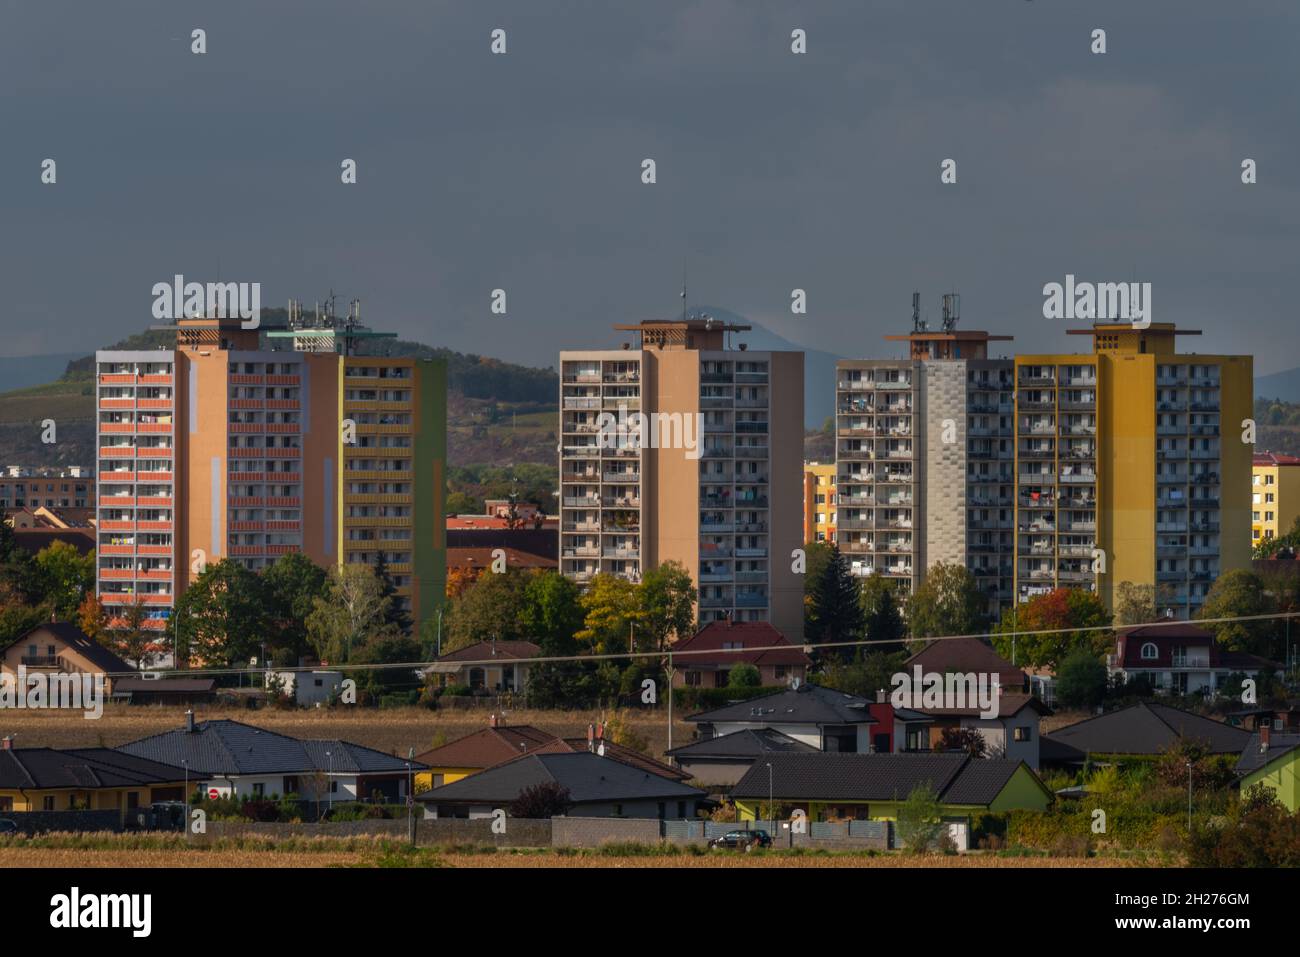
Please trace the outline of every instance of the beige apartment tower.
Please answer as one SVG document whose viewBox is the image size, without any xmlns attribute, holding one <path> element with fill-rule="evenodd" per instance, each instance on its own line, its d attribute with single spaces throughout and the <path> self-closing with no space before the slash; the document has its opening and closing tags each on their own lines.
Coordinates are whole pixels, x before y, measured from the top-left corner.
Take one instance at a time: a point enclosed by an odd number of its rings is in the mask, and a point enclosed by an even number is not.
<svg viewBox="0 0 1300 957">
<path fill-rule="evenodd" d="M 753 352 L 735 338 L 751 328 L 702 317 L 615 326 L 633 338 L 621 350 L 561 352 L 561 573 L 582 583 L 604 572 L 639 581 L 643 571 L 670 560 L 683 564 L 698 587 L 698 621 L 768 621 L 791 638 L 801 639 L 803 580 L 792 568 L 794 550 L 802 547 L 803 352 Z"/>
</svg>

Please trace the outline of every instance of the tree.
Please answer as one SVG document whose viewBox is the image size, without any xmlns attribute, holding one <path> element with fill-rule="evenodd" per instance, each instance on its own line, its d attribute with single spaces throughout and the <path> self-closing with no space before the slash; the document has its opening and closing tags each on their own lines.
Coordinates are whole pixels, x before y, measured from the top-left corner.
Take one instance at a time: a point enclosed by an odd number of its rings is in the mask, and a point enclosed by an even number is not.
<svg viewBox="0 0 1300 957">
<path fill-rule="evenodd" d="M 1105 665 L 1086 647 L 1078 647 L 1069 653 L 1062 662 L 1056 674 L 1056 698 L 1065 706 L 1071 708 L 1094 708 L 1103 701 L 1108 687 L 1108 674 Z"/>
<path fill-rule="evenodd" d="M 594 576 L 588 589 L 580 598 L 580 604 L 584 612 L 584 625 L 574 636 L 586 648 L 597 654 L 628 652 L 632 629 L 643 618 L 636 586 L 625 578 L 600 572 Z"/>
<path fill-rule="evenodd" d="M 145 624 L 148 619 L 148 607 L 138 598 L 133 602 L 125 607 L 117 623 L 113 625 L 107 633 L 109 647 L 119 656 L 135 665 L 137 670 L 141 670 L 149 665 L 154 657 L 154 651 L 156 636 L 147 629 Z"/>
<path fill-rule="evenodd" d="M 420 645 L 417 639 L 403 633 L 391 624 L 381 625 L 379 631 L 351 655 L 351 662 L 361 664 L 385 664 L 406 663 L 409 667 L 384 669 L 364 669 L 359 674 L 359 685 L 370 697 L 375 698 L 381 695 L 412 691 L 421 687 L 421 681 L 412 664 L 420 660 Z"/>
<path fill-rule="evenodd" d="M 573 635 L 582 628 L 585 616 L 581 603 L 581 590 L 573 580 L 557 573 L 548 571 L 532 574 L 523 587 L 523 604 L 520 619 L 524 632 L 541 648 L 543 656 L 561 656 L 574 654 L 578 647 Z"/>
<path fill-rule="evenodd" d="M 543 781 L 525 788 L 520 792 L 510 807 L 510 817 L 525 819 L 548 819 L 552 817 L 567 815 L 569 811 L 574 805 L 568 789 L 555 781 Z"/>
<path fill-rule="evenodd" d="M 484 572 L 478 580 L 450 603 L 447 613 L 443 652 L 448 652 L 485 640 L 525 640 L 530 637 L 523 623 L 521 613 L 524 606 L 524 593 L 530 577 L 516 567 L 500 573 Z"/>
<path fill-rule="evenodd" d="M 92 639 L 99 640 L 108 630 L 109 618 L 106 608 L 92 590 L 85 595 L 77 611 L 77 623 L 83 633 Z"/>
<path fill-rule="evenodd" d="M 987 754 L 987 745 L 983 735 L 975 728 L 965 728 L 947 727 L 942 731 L 937 750 L 952 752 L 965 752 L 976 758 L 984 758 Z"/>
<path fill-rule="evenodd" d="M 857 640 L 863 632 L 864 616 L 859 600 L 859 584 L 851 573 L 848 563 L 836 545 L 831 545 L 829 558 L 814 581 L 806 604 L 805 619 L 805 637 L 814 644 L 831 644 Z"/>
<path fill-rule="evenodd" d="M 208 565 L 188 587 L 176 604 L 174 615 L 176 632 L 183 637 L 185 652 L 205 664 L 223 664 L 228 666 L 245 662 L 260 651 L 266 632 L 267 619 L 261 579 L 239 562 L 228 558 Z"/>
<path fill-rule="evenodd" d="M 306 619 L 314 609 L 316 599 L 326 596 L 328 582 L 327 572 L 302 553 L 283 554 L 261 574 L 263 596 L 267 622 L 267 643 L 275 652 L 286 653 L 294 665 L 312 649 L 307 632 Z"/>
<path fill-rule="evenodd" d="M 1270 614 L 1275 611 L 1274 602 L 1267 592 L 1260 576 L 1243 569 L 1234 569 L 1220 576 L 1213 584 L 1202 607 L 1199 617 L 1204 619 L 1245 617 Z M 1273 658 L 1278 649 L 1274 645 L 1275 626 L 1271 620 L 1217 622 L 1208 626 L 1215 634 L 1217 642 L 1225 649 Z"/>
<path fill-rule="evenodd" d="M 757 687 L 761 686 L 761 675 L 759 669 L 754 665 L 747 662 L 739 662 L 731 667 L 728 672 L 728 687 L 736 689 Z"/>
<path fill-rule="evenodd" d="M 52 605 L 54 613 L 60 621 L 71 621 L 88 592 L 93 592 L 95 578 L 95 553 L 92 551 L 83 556 L 75 547 L 57 539 L 41 550 L 35 558 L 36 581 L 46 601 Z"/>
<path fill-rule="evenodd" d="M 1082 646 L 1098 657 L 1107 651 L 1113 639 L 1110 631 L 1111 617 L 1098 596 L 1088 589 L 1059 588 L 1050 592 L 1034 596 L 1030 601 L 1005 614 L 993 638 L 993 644 L 998 653 L 1018 664 L 1057 669 L 1071 651 Z"/>
<path fill-rule="evenodd" d="M 937 794 L 929 784 L 917 784 L 909 794 L 898 810 L 897 824 L 898 838 L 910 853 L 919 855 L 925 853 L 937 844 L 944 829 L 942 818 L 942 808 Z"/>
<path fill-rule="evenodd" d="M 873 645 L 874 650 L 885 652 L 900 651 L 904 649 L 903 640 L 906 636 L 907 630 L 898 599 L 898 588 L 876 570 L 862 582 L 860 590 L 860 604 L 863 612 L 866 637 L 873 642 L 886 641 L 899 643 L 895 645 Z"/>
<path fill-rule="evenodd" d="M 828 656 L 816 683 L 825 687 L 866 698 L 874 702 L 878 691 L 888 691 L 892 686 L 892 677 L 901 670 L 906 657 L 906 652 L 865 651 L 860 647 L 851 658 L 846 660 L 838 656 Z"/>
<path fill-rule="evenodd" d="M 907 621 L 912 639 L 977 633 L 983 629 L 988 601 L 971 573 L 964 565 L 936 562 L 927 572 L 924 580 L 907 602 Z"/>
<path fill-rule="evenodd" d="M 383 586 L 371 566 L 359 563 L 336 566 L 328 573 L 328 585 L 325 595 L 314 600 L 313 609 L 306 619 L 306 628 L 309 641 L 322 661 L 348 662 L 355 651 L 384 631 L 387 624 L 387 600 L 383 595 Z"/>
<path fill-rule="evenodd" d="M 1115 624 L 1123 626 L 1136 625 L 1153 622 L 1158 618 L 1155 595 L 1155 587 L 1151 584 L 1137 584 L 1127 581 L 1117 584 L 1113 601 Z"/>
<path fill-rule="evenodd" d="M 679 562 L 669 561 L 656 566 L 645 573 L 638 588 L 641 615 L 636 637 L 647 639 L 642 650 L 663 650 L 670 640 L 679 640 L 693 635 L 695 626 L 694 607 L 697 593 L 688 571 Z"/>
<path fill-rule="evenodd" d="M 410 633 L 412 626 L 412 622 L 390 574 L 385 553 L 381 549 L 377 554 L 374 566 L 375 575 L 381 584 L 381 597 L 386 600 L 385 622 L 405 633 Z"/>
</svg>

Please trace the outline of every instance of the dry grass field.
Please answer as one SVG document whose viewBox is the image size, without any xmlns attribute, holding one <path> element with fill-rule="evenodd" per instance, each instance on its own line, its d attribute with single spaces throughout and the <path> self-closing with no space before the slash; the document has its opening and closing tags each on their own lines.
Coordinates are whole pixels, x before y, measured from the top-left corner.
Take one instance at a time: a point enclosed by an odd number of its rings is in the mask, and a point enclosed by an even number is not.
<svg viewBox="0 0 1300 957">
<path fill-rule="evenodd" d="M 227 718 L 299 738 L 342 739 L 402 757 L 414 746 L 417 754 L 487 726 L 492 709 L 432 711 L 417 707 L 394 709 L 344 708 L 290 710 L 196 707 L 197 720 Z M 110 747 L 183 726 L 186 708 L 109 704 L 98 720 L 86 720 L 80 712 L 0 710 L 0 735 L 14 735 L 16 747 Z M 560 711 L 520 710 L 501 713 L 509 724 L 531 724 L 549 732 L 569 737 L 585 736 L 588 724 L 601 720 L 599 711 Z M 651 712 L 627 712 L 629 728 L 645 738 L 654 754 L 660 757 L 667 746 L 666 711 L 655 715 Z M 695 726 L 676 720 L 674 728 L 674 744 L 689 742 Z"/>
</svg>

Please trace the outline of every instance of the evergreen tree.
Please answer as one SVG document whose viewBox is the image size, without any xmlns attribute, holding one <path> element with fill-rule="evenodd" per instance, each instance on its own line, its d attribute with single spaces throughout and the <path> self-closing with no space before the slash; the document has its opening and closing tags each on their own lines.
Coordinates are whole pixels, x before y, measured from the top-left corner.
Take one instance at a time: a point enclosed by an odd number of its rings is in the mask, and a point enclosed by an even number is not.
<svg viewBox="0 0 1300 957">
<path fill-rule="evenodd" d="M 813 644 L 832 644 L 857 640 L 862 634 L 864 626 L 863 611 L 859 601 L 859 585 L 851 573 L 847 560 L 840 552 L 837 546 L 832 546 L 830 556 L 813 583 L 806 608 L 805 621 L 805 635 Z"/>
</svg>

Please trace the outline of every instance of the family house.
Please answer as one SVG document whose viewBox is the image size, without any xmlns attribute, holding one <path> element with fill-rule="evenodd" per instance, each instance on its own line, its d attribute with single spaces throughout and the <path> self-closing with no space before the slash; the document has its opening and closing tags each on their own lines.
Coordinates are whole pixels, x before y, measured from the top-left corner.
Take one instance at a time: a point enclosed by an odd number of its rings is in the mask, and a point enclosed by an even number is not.
<svg viewBox="0 0 1300 957">
<path fill-rule="evenodd" d="M 1143 701 L 1128 707 L 1104 713 L 1056 730 L 1044 738 L 1041 754 L 1044 765 L 1069 767 L 1081 765 L 1091 757 L 1118 757 L 1157 756 L 1185 740 L 1201 743 L 1213 754 L 1239 754 L 1251 735 L 1245 730 L 1214 719 L 1153 702 Z"/>
<path fill-rule="evenodd" d="M 1266 724 L 1248 739 L 1236 766 L 1241 792 L 1255 785 L 1263 785 L 1272 790 L 1280 802 L 1293 814 L 1300 809 L 1300 734 L 1274 734 Z"/>
<path fill-rule="evenodd" d="M 697 726 L 698 739 L 715 738 L 746 730 L 772 730 L 821 751 L 866 753 L 871 750 L 873 726 L 878 722 L 871 712 L 872 703 L 862 697 L 814 685 L 801 683 L 796 687 L 734 703 L 689 717 Z"/>
<path fill-rule="evenodd" d="M 705 792 L 682 783 L 589 751 L 560 753 L 531 753 L 415 796 L 424 805 L 426 818 L 490 818 L 498 808 L 507 811 L 524 790 L 539 784 L 553 784 L 567 790 L 571 804 L 569 815 L 587 817 L 692 819 L 701 800 L 706 797 Z"/>
<path fill-rule="evenodd" d="M 92 639 L 71 622 L 48 622 L 34 627 L 7 645 L 0 654 L 0 672 L 16 676 L 20 664 L 28 675 L 41 672 L 53 674 L 112 674 L 133 673 L 135 669 L 115 654 Z M 105 678 L 105 695 L 113 692 L 114 678 Z"/>
<path fill-rule="evenodd" d="M 963 753 L 844 754 L 828 753 L 775 753 L 754 765 L 730 792 L 743 820 L 757 820 L 770 797 L 780 809 L 803 809 L 809 821 L 860 820 L 897 820 L 900 807 L 918 786 L 924 786 L 938 797 L 944 822 L 966 824 L 967 834 L 977 815 L 1015 810 L 1047 810 L 1054 796 L 1024 761 L 1001 759 L 977 759 Z"/>
<path fill-rule="evenodd" d="M 734 731 L 720 736 L 697 740 L 666 752 L 684 773 L 706 785 L 718 787 L 728 787 L 736 784 L 757 761 L 765 760 L 771 753 L 798 752 L 816 752 L 816 747 L 770 728 L 758 728 Z"/>
<path fill-rule="evenodd" d="M 424 673 L 426 678 L 435 677 L 440 687 L 463 686 L 475 691 L 500 692 L 521 692 L 526 688 L 530 669 L 529 659 L 539 657 L 542 651 L 538 645 L 527 641 L 499 641 L 491 640 L 476 643 L 438 657 Z"/>
<path fill-rule="evenodd" d="M 1184 695 L 1197 693 L 1211 695 L 1217 693 L 1231 674 L 1238 673 L 1255 678 L 1260 672 L 1279 671 L 1282 665 L 1251 654 L 1226 650 L 1219 645 L 1213 633 L 1188 622 L 1180 622 L 1170 625 L 1148 625 L 1122 629 L 1117 634 L 1115 652 L 1107 656 L 1107 668 L 1111 677 L 1130 681 L 1143 678 L 1160 694 Z"/>
<path fill-rule="evenodd" d="M 767 622 L 738 622 L 728 619 L 709 623 L 694 635 L 673 645 L 671 649 L 674 665 L 673 686 L 721 688 L 728 686 L 729 672 L 738 663 L 747 663 L 756 667 L 760 675 L 760 684 L 766 686 L 783 686 L 795 681 L 802 683 L 812 662 L 802 648 L 792 645 L 784 634 Z"/>
<path fill-rule="evenodd" d="M 258 798 L 296 794 L 307 800 L 400 802 L 408 795 L 408 778 L 427 768 L 418 761 L 402 759 L 348 742 L 337 740 L 301 740 L 228 719 L 196 722 L 190 713 L 185 727 L 122 745 L 119 751 L 190 770 L 208 778 L 207 793 L 214 798 L 231 796 Z"/>
<path fill-rule="evenodd" d="M 416 756 L 429 769 L 416 775 L 416 792 L 447 784 L 528 753 L 566 753 L 590 751 L 634 767 L 676 780 L 687 780 L 689 775 L 678 769 L 604 737 L 603 725 L 589 725 L 587 738 L 563 738 L 529 725 L 503 725 L 493 713 L 488 727 Z"/>
<path fill-rule="evenodd" d="M 187 773 L 182 767 L 165 764 L 104 748 L 58 750 L 49 748 L 13 748 L 7 737 L 0 751 L 0 812 L 39 811 L 62 811 L 78 809 L 118 810 L 124 819 L 127 812 L 160 801 L 180 801 L 186 798 Z M 190 787 L 202 784 L 203 776 L 190 771 L 187 778 Z"/>
</svg>

